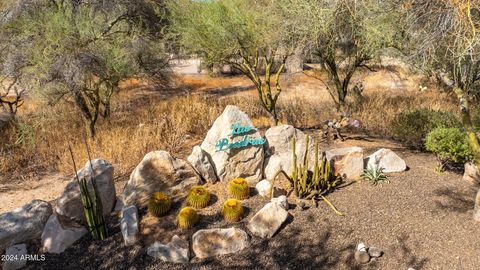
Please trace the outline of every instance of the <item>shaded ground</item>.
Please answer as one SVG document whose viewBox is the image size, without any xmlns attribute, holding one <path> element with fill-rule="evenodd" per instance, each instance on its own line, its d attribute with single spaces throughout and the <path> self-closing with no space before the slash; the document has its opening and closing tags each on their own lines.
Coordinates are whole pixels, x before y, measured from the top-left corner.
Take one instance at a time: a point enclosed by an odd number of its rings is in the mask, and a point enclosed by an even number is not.
<svg viewBox="0 0 480 270">
<path fill-rule="evenodd" d="M 86 236 L 61 255 L 47 255 L 45 262 L 30 262 L 27 269 L 406 269 L 410 267 L 417 269 L 478 269 L 480 265 L 480 226 L 474 223 L 472 216 L 473 201 L 476 191 L 469 183 L 463 182 L 460 175 L 450 173 L 438 174 L 434 171 L 435 159 L 430 155 L 411 152 L 391 142 L 364 138 L 346 141 L 340 145 L 356 145 L 364 147 L 368 155 L 381 146 L 391 148 L 406 160 L 410 170 L 390 176 L 390 183 L 375 187 L 367 183 L 361 182 L 348 185 L 329 195 L 329 199 L 345 216 L 337 216 L 324 203 L 304 211 L 295 206 L 295 201 L 291 200 L 290 218 L 280 232 L 271 239 L 252 238 L 251 246 L 237 254 L 221 256 L 204 260 L 194 259 L 187 265 L 175 265 L 150 258 L 146 254 L 146 244 L 153 239 L 143 238 L 142 245 L 124 248 L 117 219 L 112 217 L 109 224 L 112 237 L 100 242 L 94 242 Z M 174 233 L 189 239 L 196 229 L 224 227 L 230 226 L 216 214 L 225 196 L 221 184 L 209 187 L 215 194 L 214 204 L 202 212 L 202 222 L 194 230 L 178 231 L 172 222 L 176 211 L 171 211 L 166 220 L 157 224 L 155 220 L 143 224 L 142 232 L 147 233 L 145 229 L 150 226 L 148 234 L 155 235 L 155 239 L 166 244 Z M 354 247 L 360 242 L 382 249 L 385 253 L 383 257 L 366 265 L 358 266 L 353 259 Z M 267 200 L 257 195 L 245 202 L 249 210 L 248 217 L 232 226 L 244 228 L 247 221 Z M 161 232 L 165 226 L 170 229 L 167 234 Z M 34 246 L 30 253 L 38 253 Z M 178 202 L 175 207 L 181 207 Z"/>
</svg>

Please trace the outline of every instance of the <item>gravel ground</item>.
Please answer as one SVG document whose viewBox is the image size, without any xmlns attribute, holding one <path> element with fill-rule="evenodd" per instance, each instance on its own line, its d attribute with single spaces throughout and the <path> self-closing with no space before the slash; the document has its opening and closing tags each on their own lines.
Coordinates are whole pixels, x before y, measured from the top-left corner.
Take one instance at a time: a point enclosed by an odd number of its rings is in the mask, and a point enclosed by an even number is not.
<svg viewBox="0 0 480 270">
<path fill-rule="evenodd" d="M 435 172 L 435 159 L 431 155 L 409 151 L 389 142 L 362 139 L 349 141 L 345 144 L 363 146 L 367 153 L 372 153 L 380 145 L 391 148 L 406 160 L 409 170 L 405 172 L 391 175 L 389 184 L 374 186 L 364 182 L 351 182 L 329 195 L 329 199 L 345 216 L 338 216 L 323 202 L 302 212 L 291 198 L 290 218 L 272 239 L 252 238 L 250 247 L 238 253 L 201 260 L 194 258 L 189 265 L 170 264 L 146 256 L 146 246 L 153 241 L 168 242 L 174 233 L 189 240 L 196 229 L 233 226 L 245 229 L 246 221 L 268 201 L 257 194 L 245 202 L 249 215 L 239 223 L 228 224 L 219 217 L 217 212 L 225 197 L 221 183 L 209 187 L 215 194 L 213 205 L 202 211 L 202 221 L 194 230 L 180 231 L 174 226 L 174 216 L 181 204 L 177 202 L 167 218 L 160 221 L 147 216 L 142 221 L 142 239 L 139 245 L 124 248 L 117 218 L 112 216 L 109 221 L 111 237 L 103 241 L 94 242 L 88 237 L 83 238 L 61 255 L 47 255 L 45 262 L 29 262 L 27 269 L 389 269 L 406 269 L 410 267 L 417 269 L 480 269 L 480 226 L 474 222 L 472 216 L 474 199 L 477 189 L 462 181 L 461 175 L 450 173 L 439 174 Z M 360 242 L 382 249 L 385 255 L 365 265 L 357 265 L 353 256 L 356 245 Z M 37 244 L 31 247 L 31 253 L 37 253 Z"/>
</svg>

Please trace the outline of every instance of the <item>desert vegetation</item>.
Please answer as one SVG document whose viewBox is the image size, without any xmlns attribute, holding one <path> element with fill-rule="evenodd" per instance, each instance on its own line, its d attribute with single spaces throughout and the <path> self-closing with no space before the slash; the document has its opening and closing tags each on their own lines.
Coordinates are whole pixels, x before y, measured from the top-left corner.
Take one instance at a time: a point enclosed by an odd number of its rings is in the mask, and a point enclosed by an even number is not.
<svg viewBox="0 0 480 270">
<path fill-rule="evenodd" d="M 0 5 L 0 190 L 12 198 L 15 208 L 27 202 L 23 199 L 15 201 L 24 187 L 50 179 L 48 189 L 62 193 L 49 202 L 34 200 L 19 211 L 37 211 L 30 222 L 40 222 L 42 229 L 36 234 L 22 232 L 11 220 L 11 205 L 0 216 L 0 255 L 11 254 L 10 245 L 28 243 L 28 252 L 47 254 L 46 260 L 27 263 L 27 268 L 48 268 L 57 263 L 66 269 L 86 265 L 85 269 L 128 268 L 180 269 L 183 263 L 190 267 L 264 269 L 302 268 L 337 269 L 464 268 L 479 264 L 478 257 L 470 256 L 459 264 L 454 257 L 475 252 L 479 242 L 471 232 L 477 232 L 480 219 L 480 140 L 480 2 L 472 0 L 360 0 L 257 0 L 150 0 L 128 1 L 5 0 Z M 375 240 L 385 251 L 363 244 Z M 88 258 L 91 250 L 108 259 Z M 71 243 L 55 238 L 70 235 Z M 309 252 L 293 254 L 301 248 Z M 43 193 L 32 199 L 45 199 Z"/>
</svg>

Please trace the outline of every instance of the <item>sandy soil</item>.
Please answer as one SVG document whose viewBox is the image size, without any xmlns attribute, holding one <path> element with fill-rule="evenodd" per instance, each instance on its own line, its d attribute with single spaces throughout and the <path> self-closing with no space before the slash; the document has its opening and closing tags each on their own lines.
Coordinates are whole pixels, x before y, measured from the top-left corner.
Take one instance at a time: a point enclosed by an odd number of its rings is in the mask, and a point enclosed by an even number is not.
<svg viewBox="0 0 480 270">
<path fill-rule="evenodd" d="M 86 236 L 61 255 L 47 255 L 45 262 L 29 262 L 27 269 L 389 269 L 406 269 L 410 267 L 417 269 L 480 269 L 480 227 L 472 219 L 473 199 L 477 189 L 462 180 L 461 175 L 450 173 L 439 174 L 435 172 L 435 159 L 431 155 L 409 151 L 390 141 L 356 137 L 333 147 L 356 145 L 364 147 L 367 154 L 374 152 L 380 146 L 391 148 L 406 160 L 409 170 L 405 172 L 391 175 L 389 184 L 374 186 L 364 182 L 347 183 L 327 197 L 345 216 L 338 216 L 323 203 L 303 211 L 296 205 L 296 200 L 290 199 L 291 206 L 289 219 L 279 232 L 271 239 L 252 238 L 250 247 L 236 254 L 201 260 L 193 258 L 189 265 L 177 265 L 156 260 L 145 255 L 147 244 L 156 241 L 167 243 L 174 233 L 188 240 L 197 229 L 233 226 L 243 228 L 249 220 L 268 200 L 256 195 L 246 201 L 247 215 L 242 221 L 229 225 L 217 214 L 225 195 L 221 184 L 208 186 L 215 194 L 212 205 L 202 211 L 201 223 L 193 229 L 185 231 L 179 230 L 174 226 L 174 215 L 181 205 L 178 201 L 168 216 L 159 221 L 150 217 L 142 209 L 145 218 L 142 222 L 142 239 L 139 245 L 124 248 L 117 217 L 112 216 L 109 221 L 111 237 L 103 241 L 95 242 Z M 365 265 L 357 265 L 353 257 L 355 246 L 360 242 L 382 249 L 385 254 L 377 260 Z M 30 248 L 32 253 L 37 253 L 38 243 Z"/>
</svg>

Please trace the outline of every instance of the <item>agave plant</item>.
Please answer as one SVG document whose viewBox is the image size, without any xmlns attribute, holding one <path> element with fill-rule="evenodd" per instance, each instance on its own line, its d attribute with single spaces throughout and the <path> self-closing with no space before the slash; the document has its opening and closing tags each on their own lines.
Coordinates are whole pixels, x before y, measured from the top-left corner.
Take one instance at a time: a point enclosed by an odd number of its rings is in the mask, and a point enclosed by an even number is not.
<svg viewBox="0 0 480 270">
<path fill-rule="evenodd" d="M 384 168 L 379 166 L 375 166 L 369 165 L 367 169 L 365 169 L 361 176 L 363 180 L 370 182 L 374 185 L 376 185 L 384 183 L 389 183 L 388 177 L 387 176 L 384 172 Z"/>
</svg>

